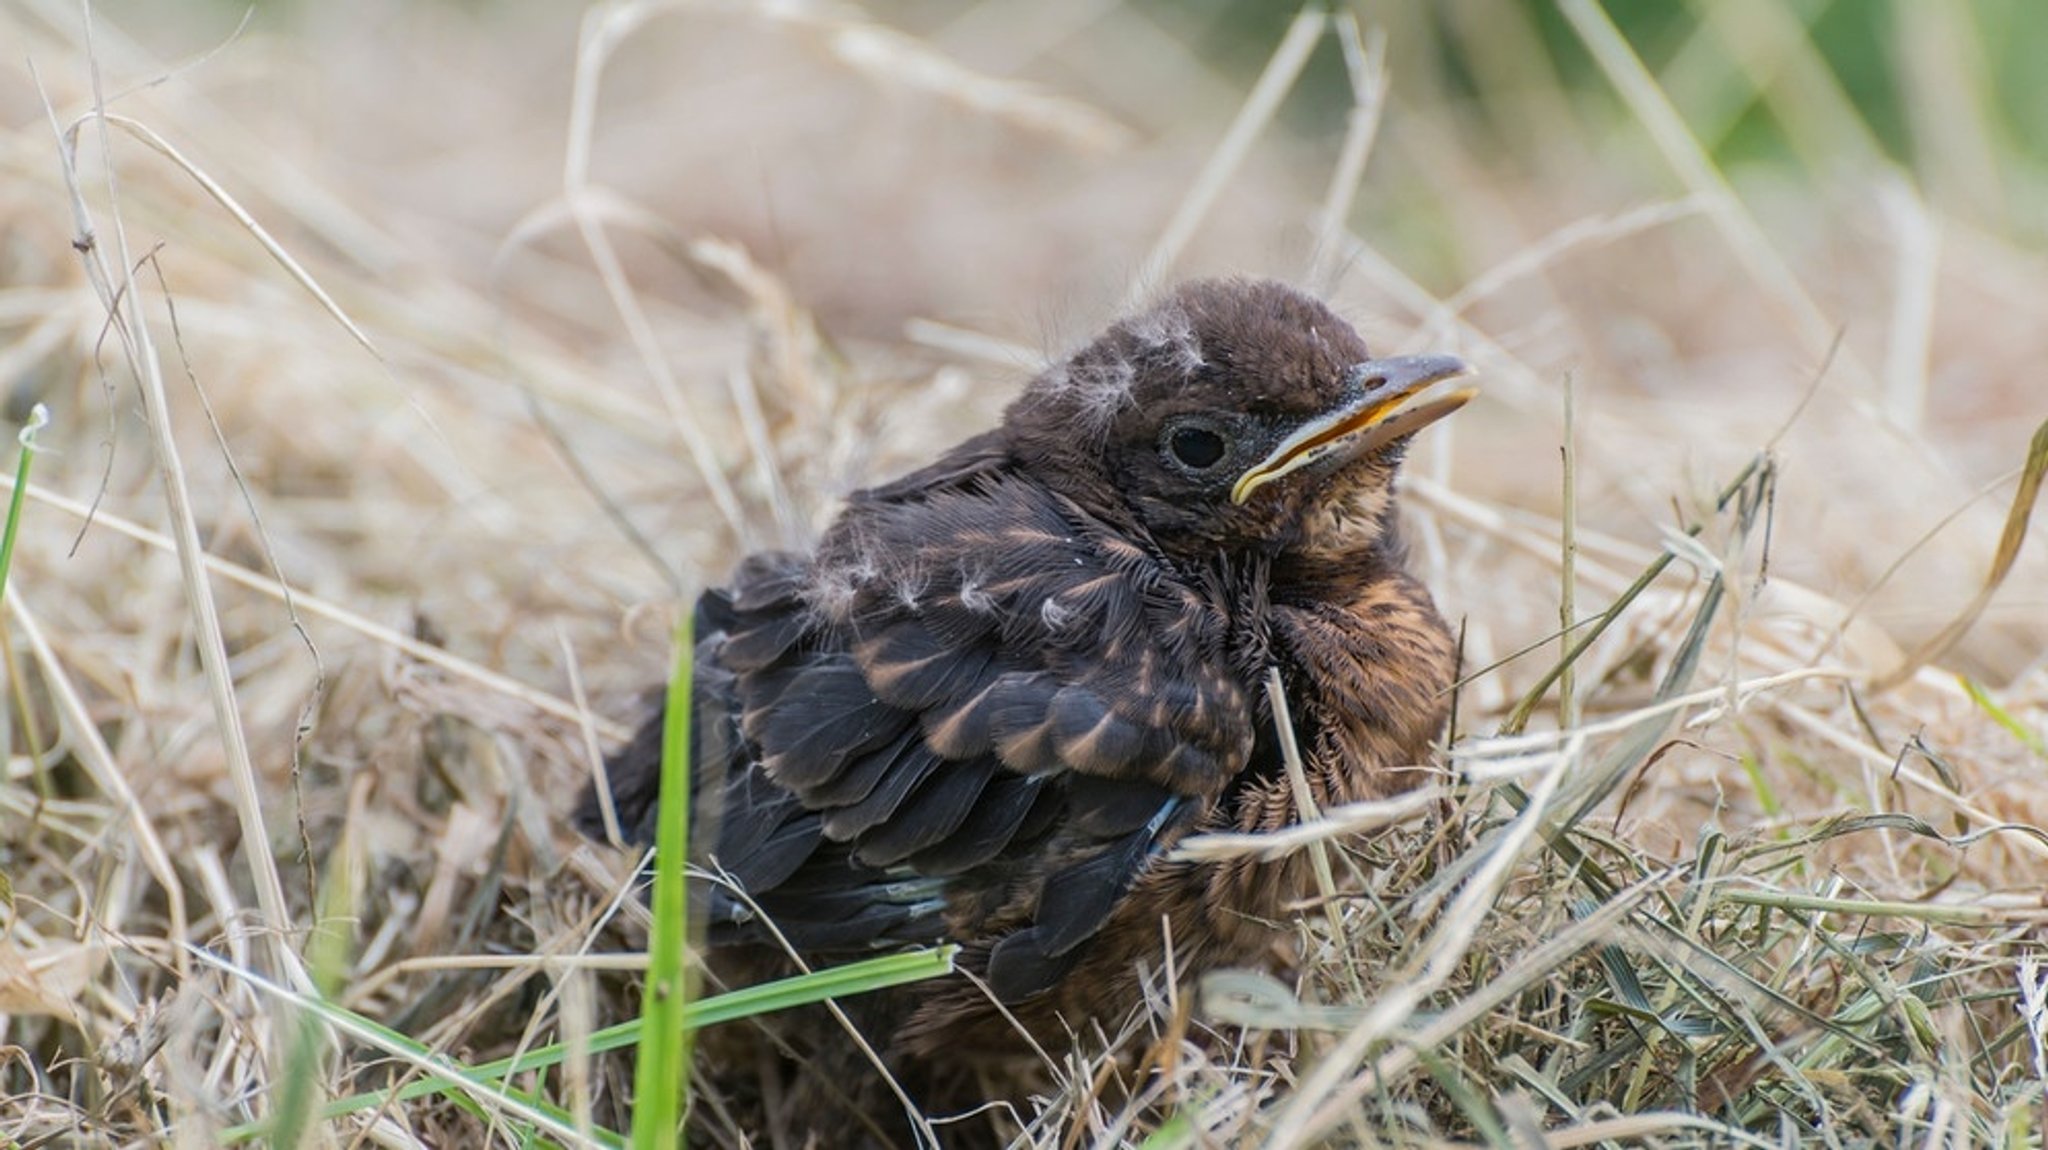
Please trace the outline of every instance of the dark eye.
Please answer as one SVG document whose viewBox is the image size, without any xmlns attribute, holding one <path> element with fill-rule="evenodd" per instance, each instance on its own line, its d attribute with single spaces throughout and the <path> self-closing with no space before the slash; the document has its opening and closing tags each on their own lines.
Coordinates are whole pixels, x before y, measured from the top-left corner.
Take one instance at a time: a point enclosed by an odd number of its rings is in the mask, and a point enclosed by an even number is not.
<svg viewBox="0 0 2048 1150">
<path fill-rule="evenodd" d="M 1166 446 L 1173 459 L 1183 466 L 1194 471 L 1204 471 L 1218 464 L 1228 453 L 1228 443 L 1218 431 L 1208 427 L 1196 425 L 1185 425 L 1171 431 L 1168 436 Z"/>
</svg>

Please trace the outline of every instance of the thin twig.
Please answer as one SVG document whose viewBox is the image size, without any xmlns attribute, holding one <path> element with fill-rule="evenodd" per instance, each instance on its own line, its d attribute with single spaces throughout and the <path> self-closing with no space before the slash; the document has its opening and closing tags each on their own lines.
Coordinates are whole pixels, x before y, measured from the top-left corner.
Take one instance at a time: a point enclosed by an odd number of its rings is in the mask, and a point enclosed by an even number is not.
<svg viewBox="0 0 2048 1150">
<path fill-rule="evenodd" d="M 1385 65 L 1386 35 L 1377 27 L 1369 38 L 1361 35 L 1355 14 L 1347 11 L 1331 17 L 1342 50 L 1354 102 L 1347 116 L 1346 131 L 1317 220 L 1308 282 L 1313 290 L 1326 294 L 1334 285 L 1350 210 L 1364 176 L 1384 110 L 1389 78 Z"/>
<path fill-rule="evenodd" d="M 1237 116 L 1192 184 L 1166 227 L 1129 284 L 1122 305 L 1124 311 L 1137 307 L 1161 284 L 1297 80 L 1329 18 L 1320 4 L 1302 6 L 1247 97 Z"/>
<path fill-rule="evenodd" d="M 117 328 L 142 393 L 171 524 L 187 606 L 197 630 L 195 645 L 205 674 L 261 917 L 259 927 L 277 974 L 297 990 L 311 988 L 310 977 L 291 946 L 288 934 L 292 921 L 262 811 L 262 799 L 241 719 L 221 625 L 207 580 L 194 511 L 172 425 L 162 366 L 140 303 L 118 190 L 97 60 L 92 53 L 90 4 L 86 14 L 87 56 L 91 64 L 100 150 L 108 185 L 116 275 L 97 236 L 78 176 L 76 148 L 79 125 L 58 133 L 59 153 L 73 213 L 77 247 L 89 279 L 105 308 L 122 316 Z M 55 111 L 45 103 L 55 130 Z"/>
<path fill-rule="evenodd" d="M 526 684 L 302 590 L 296 594 L 296 604 L 308 614 L 321 617 L 395 649 L 408 656 L 508 696 L 535 709 L 573 723 L 589 722 L 606 739 L 623 739 L 632 732 L 621 724 L 588 714 L 574 703 Z M 216 556 L 203 555 L 204 570 L 236 584 L 280 600 L 286 591 L 277 581 Z M 173 551 L 176 545 L 172 538 L 106 512 L 98 512 L 97 521 L 109 530 L 158 550 Z M 88 506 L 30 485 L 29 498 L 82 518 L 92 513 Z M 12 490 L 13 478 L 0 473 L 0 486 Z"/>
</svg>

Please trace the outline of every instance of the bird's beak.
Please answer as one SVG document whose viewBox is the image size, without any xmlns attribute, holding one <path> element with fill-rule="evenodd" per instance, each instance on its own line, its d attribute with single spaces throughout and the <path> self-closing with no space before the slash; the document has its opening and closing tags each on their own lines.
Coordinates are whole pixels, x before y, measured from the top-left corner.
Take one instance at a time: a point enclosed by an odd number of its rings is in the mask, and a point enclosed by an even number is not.
<svg viewBox="0 0 2048 1150">
<path fill-rule="evenodd" d="M 1366 361 L 1349 369 L 1352 394 L 1336 409 L 1311 419 L 1287 436 L 1270 454 L 1240 475 L 1231 491 L 1232 503 L 1242 505 L 1257 489 L 1295 471 L 1334 456 L 1355 458 L 1410 435 L 1457 410 L 1477 394 L 1477 388 L 1462 388 L 1415 406 L 1401 408 L 1401 403 L 1439 381 L 1469 373 L 1470 367 L 1458 358 L 1444 355 L 1418 355 Z"/>
</svg>

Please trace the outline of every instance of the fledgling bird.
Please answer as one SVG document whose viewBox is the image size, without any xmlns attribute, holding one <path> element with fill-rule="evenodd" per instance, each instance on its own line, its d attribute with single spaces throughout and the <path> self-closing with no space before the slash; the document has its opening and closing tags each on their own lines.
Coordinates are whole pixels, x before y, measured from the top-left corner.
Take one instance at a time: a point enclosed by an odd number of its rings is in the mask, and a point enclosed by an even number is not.
<svg viewBox="0 0 2048 1150">
<path fill-rule="evenodd" d="M 1112 1027 L 1138 999 L 1141 966 L 1159 970 L 1169 928 L 1178 974 L 1259 961 L 1312 879 L 1302 859 L 1194 863 L 1169 857 L 1175 842 L 1198 831 L 1278 829 L 1299 816 L 1262 683 L 1280 669 L 1314 801 L 1330 806 L 1412 787 L 1446 719 L 1455 645 L 1427 590 L 1406 570 L 1393 488 L 1408 437 L 1466 403 L 1469 389 L 1410 404 L 1430 385 L 1466 371 L 1447 355 L 1374 359 L 1355 330 L 1318 300 L 1274 282 L 1228 279 L 1187 283 L 1032 380 L 994 429 L 963 442 L 925 468 L 852 496 L 813 554 L 757 553 L 699 602 L 693 763 L 700 849 L 747 893 L 706 892 L 712 944 L 765 941 L 764 914 L 797 950 L 823 956 L 950 939 L 987 991 L 962 978 L 913 988 L 874 1039 L 903 1065 L 1020 1047 L 1010 1015 L 1047 1043 L 1098 1018 Z M 614 804 L 628 839 L 647 844 L 655 835 L 659 715 L 608 764 Z M 579 826 L 603 835 L 595 792 L 578 809 Z"/>
</svg>

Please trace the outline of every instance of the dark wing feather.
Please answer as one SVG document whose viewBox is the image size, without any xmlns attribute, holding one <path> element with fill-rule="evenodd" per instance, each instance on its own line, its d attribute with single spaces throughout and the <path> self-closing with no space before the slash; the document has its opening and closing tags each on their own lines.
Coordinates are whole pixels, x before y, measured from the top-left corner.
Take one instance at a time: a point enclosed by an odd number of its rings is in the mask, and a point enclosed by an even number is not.
<svg viewBox="0 0 2048 1150">
<path fill-rule="evenodd" d="M 944 643 L 918 619 L 909 618 L 879 627 L 854 643 L 853 651 L 874 693 L 886 703 L 914 712 L 925 712 L 950 697 L 963 679 L 979 679 L 996 656 L 995 644 L 976 642 L 965 645 Z"/>
<path fill-rule="evenodd" d="M 832 780 L 815 786 L 806 791 L 803 799 L 819 809 L 849 807 L 860 803 L 874 793 L 881 780 L 921 739 L 921 732 L 911 724 L 894 741 L 881 749 L 862 755 Z"/>
<path fill-rule="evenodd" d="M 1077 776 L 1067 781 L 1069 825 L 1072 829 L 1096 838 L 1116 839 L 1147 826 L 1174 797 L 1152 783 Z"/>
<path fill-rule="evenodd" d="M 736 673 L 767 667 L 784 657 L 806 634 L 811 620 L 802 600 L 810 569 L 807 560 L 788 552 L 765 552 L 749 556 L 736 571 L 729 592 L 711 591 L 700 599 L 697 634 L 701 637 L 715 633 L 723 636 L 716 650 L 719 666 Z M 705 603 L 715 602 L 720 610 L 706 612 Z"/>
<path fill-rule="evenodd" d="M 992 949 L 988 960 L 986 978 L 993 996 L 1000 1002 L 1015 1003 L 1052 988 L 1078 963 L 1080 952 L 1072 949 L 1057 955 L 1048 953 L 1039 942 L 1040 928 L 1033 926 L 1012 933 L 998 940 Z"/>
<path fill-rule="evenodd" d="M 1040 777 L 999 776 L 991 782 L 959 826 L 942 840 L 911 855 L 906 864 L 917 873 L 936 876 L 952 876 L 995 859 L 1017 838 L 1043 797 L 1048 782 Z"/>
<path fill-rule="evenodd" d="M 693 654 L 693 708 L 691 760 L 695 789 L 702 790 L 708 781 L 722 780 L 743 752 L 744 740 L 738 728 L 737 679 L 718 658 L 726 627 L 734 620 L 730 597 L 715 591 L 701 596 L 694 615 L 698 641 Z M 630 845 L 651 846 L 656 837 L 664 723 L 660 709 L 638 729 L 632 739 L 605 760 L 604 771 L 623 839 Z M 597 788 L 584 790 L 572 819 L 581 832 L 597 840 L 607 837 Z"/>
<path fill-rule="evenodd" d="M 1108 918 L 1118 900 L 1128 888 L 1173 816 L 1182 809 L 1183 801 L 1175 797 L 1162 804 L 1144 826 L 1114 841 L 1110 846 L 1048 878 L 1038 904 L 1035 929 L 1038 947 L 1050 955 L 1062 955 L 1092 936 Z"/>
<path fill-rule="evenodd" d="M 1000 1001 L 1015 1002 L 1050 988 L 1073 967 L 1082 944 L 1093 937 L 1114 912 L 1119 900 L 1131 887 L 1170 819 L 1180 809 L 1182 800 L 1171 799 L 1157 809 L 1145 825 L 1046 879 L 1032 925 L 999 940 L 991 951 L 987 974 L 991 989 Z"/>
<path fill-rule="evenodd" d="M 896 864 L 946 839 L 963 823 L 999 769 L 997 762 L 984 758 L 970 762 L 950 765 L 928 777 L 903 807 L 887 823 L 860 837 L 856 857 L 864 863 L 880 868 Z"/>
<path fill-rule="evenodd" d="M 944 890 L 938 879 L 881 874 L 854 861 L 843 847 L 828 844 L 809 859 L 807 865 L 775 888 L 741 894 L 721 885 L 709 889 L 710 941 L 715 945 L 755 942 L 780 946 L 783 940 L 802 950 L 820 952 L 936 942 L 944 936 Z M 775 930 L 760 920 L 765 915 Z"/>
<path fill-rule="evenodd" d="M 822 652 L 791 665 L 785 662 L 744 678 L 742 730 L 759 749 L 762 766 L 777 783 L 804 797 L 809 789 L 833 781 L 858 757 L 892 742 L 909 723 L 909 715 L 878 700 L 852 658 L 842 653 Z"/>
<path fill-rule="evenodd" d="M 920 740 L 912 739 L 903 744 L 902 750 L 882 771 L 878 781 L 868 795 L 855 804 L 824 810 L 824 825 L 827 834 L 836 841 L 854 840 L 884 824 L 894 816 L 914 789 L 946 765 L 946 761 L 932 751 Z"/>
<path fill-rule="evenodd" d="M 1063 498 L 1004 471 L 979 471 L 970 484 L 898 498 L 857 501 L 827 538 L 818 559 L 820 579 L 846 589 L 831 618 L 879 698 L 917 713 L 929 740 L 946 757 L 968 760 L 993 749 L 1008 767 L 1026 774 L 1068 770 L 1118 777 L 1144 777 L 1173 792 L 1200 797 L 1219 793 L 1250 753 L 1252 704 L 1221 658 L 1227 619 L 1160 561 Z"/>
<path fill-rule="evenodd" d="M 765 619 L 752 622 L 728 635 L 720 652 L 725 666 L 737 671 L 770 666 L 790 652 L 803 637 L 809 623 L 801 611 L 790 611 Z"/>
<path fill-rule="evenodd" d="M 933 463 L 905 474 L 895 479 L 855 493 L 848 501 L 856 509 L 862 505 L 916 501 L 928 498 L 937 492 L 968 486 L 1002 472 L 1013 463 L 1004 436 L 998 431 L 992 430 L 963 441 Z"/>
<path fill-rule="evenodd" d="M 717 790 L 744 809 L 728 816 L 714 853 L 800 948 L 870 945 L 935 930 L 943 891 L 982 892 L 977 868 L 1021 851 L 1052 851 L 1062 860 L 1021 927 L 994 943 L 989 974 L 999 997 L 1015 1001 L 1057 980 L 1148 864 L 1173 812 L 1205 809 L 1243 765 L 1252 748 L 1252 704 L 1222 661 L 1227 619 L 1161 561 L 1059 496 L 1015 474 L 998 438 L 982 436 L 922 472 L 854 496 L 812 561 L 776 554 L 749 559 L 727 591 L 706 595 L 699 615 L 717 628 L 701 651 L 699 704 L 726 713 L 733 746 L 696 762 L 700 780 L 714 763 L 744 778 Z M 726 896 L 713 938 L 750 936 L 740 900 Z M 999 897 L 954 900 L 954 908 L 1014 916 Z M 981 926 L 971 920 L 953 924 L 970 937 Z"/>
<path fill-rule="evenodd" d="M 822 817 L 756 771 L 738 771 L 730 775 L 723 790 L 723 800 L 710 817 L 716 818 L 716 835 L 708 854 L 713 862 L 749 890 L 768 890 L 785 882 L 811 855 L 823 841 Z"/>
</svg>

